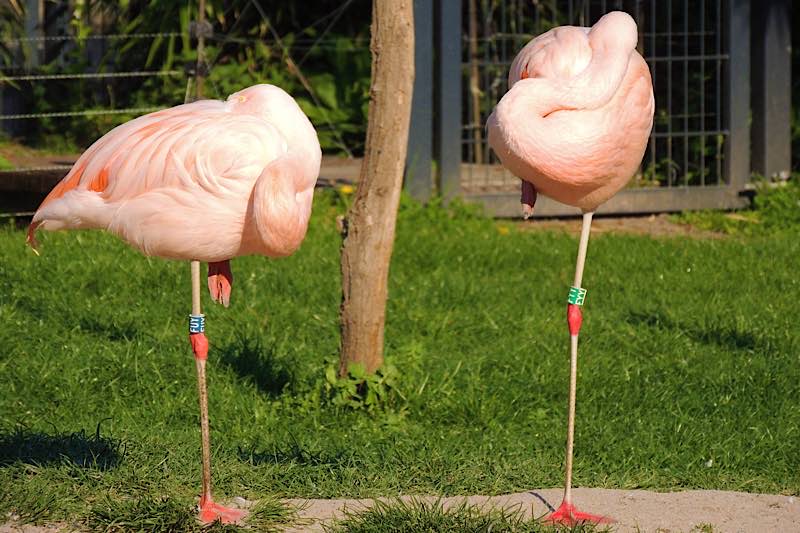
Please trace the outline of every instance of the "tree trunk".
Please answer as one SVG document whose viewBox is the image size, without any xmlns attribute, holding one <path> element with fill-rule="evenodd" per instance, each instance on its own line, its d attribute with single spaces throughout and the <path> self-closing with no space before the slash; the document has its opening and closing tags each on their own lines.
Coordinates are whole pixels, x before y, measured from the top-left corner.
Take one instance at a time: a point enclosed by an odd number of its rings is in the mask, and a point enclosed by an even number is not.
<svg viewBox="0 0 800 533">
<path fill-rule="evenodd" d="M 371 33 L 372 75 L 365 154 L 355 197 L 343 226 L 344 239 L 341 257 L 342 285 L 341 328 L 342 338 L 339 373 L 344 376 L 350 363 L 361 363 L 370 374 L 383 363 L 384 329 L 388 274 L 406 157 L 414 76 L 414 37 L 412 0 L 373 0 Z"/>
</svg>

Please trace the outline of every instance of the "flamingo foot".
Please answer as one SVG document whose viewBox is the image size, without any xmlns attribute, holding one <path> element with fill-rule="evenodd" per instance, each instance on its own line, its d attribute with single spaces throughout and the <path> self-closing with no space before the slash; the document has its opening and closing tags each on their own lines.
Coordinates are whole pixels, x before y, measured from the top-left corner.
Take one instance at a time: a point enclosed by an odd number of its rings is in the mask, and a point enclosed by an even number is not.
<svg viewBox="0 0 800 533">
<path fill-rule="evenodd" d="M 36 231 L 39 226 L 42 222 L 32 222 L 29 226 L 27 233 L 26 240 L 26 245 L 27 243 L 38 257 L 39 253 L 38 248 L 39 248 L 39 244 L 36 238 Z"/>
<path fill-rule="evenodd" d="M 526 220 L 532 217 L 535 204 L 538 194 L 533 184 L 522 179 L 521 199 L 523 219 Z"/>
<path fill-rule="evenodd" d="M 248 514 L 247 510 L 230 508 L 214 503 L 210 498 L 201 502 L 199 510 L 199 518 L 203 523 L 208 524 L 218 521 L 224 524 L 241 524 L 243 520 Z"/>
<path fill-rule="evenodd" d="M 544 519 L 544 523 L 550 523 L 571 526 L 584 522 L 588 522 L 597 524 L 602 523 L 611 523 L 616 521 L 609 517 L 581 512 L 571 503 L 564 501 L 559 508 Z"/>
<path fill-rule="evenodd" d="M 223 304 L 227 308 L 230 302 L 230 297 L 233 280 L 233 275 L 231 269 L 229 260 L 208 263 L 208 286 L 211 297 L 215 302 Z"/>
</svg>

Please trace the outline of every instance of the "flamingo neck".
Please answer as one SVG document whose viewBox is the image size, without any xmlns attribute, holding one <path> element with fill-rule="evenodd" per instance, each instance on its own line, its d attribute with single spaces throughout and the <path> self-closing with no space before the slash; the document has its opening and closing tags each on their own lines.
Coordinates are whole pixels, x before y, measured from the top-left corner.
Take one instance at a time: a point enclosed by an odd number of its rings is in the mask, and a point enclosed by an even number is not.
<svg viewBox="0 0 800 533">
<path fill-rule="evenodd" d="M 248 214 L 250 245 L 259 247 L 257 252 L 272 257 L 288 256 L 298 248 L 305 236 L 310 215 L 318 166 L 315 171 L 303 155 L 286 154 L 268 164 L 257 180 L 252 192 Z"/>
</svg>

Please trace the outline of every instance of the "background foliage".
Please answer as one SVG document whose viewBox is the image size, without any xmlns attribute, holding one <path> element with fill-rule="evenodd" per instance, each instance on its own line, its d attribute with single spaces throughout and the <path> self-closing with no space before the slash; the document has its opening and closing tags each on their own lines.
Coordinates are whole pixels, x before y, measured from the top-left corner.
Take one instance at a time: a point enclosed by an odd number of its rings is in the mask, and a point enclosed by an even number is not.
<svg viewBox="0 0 800 533">
<path fill-rule="evenodd" d="M 363 148 L 363 135 L 366 122 L 370 69 L 369 36 L 370 9 L 368 0 L 297 2 L 282 0 L 269 3 L 268 13 L 257 3 L 246 0 L 207 0 L 206 15 L 214 34 L 207 42 L 206 53 L 210 74 L 206 89 L 207 97 L 220 98 L 255 83 L 273 83 L 292 93 L 317 127 L 324 148 L 343 153 L 359 153 Z M 177 105 L 185 100 L 187 76 L 193 75 L 196 58 L 196 44 L 191 37 L 191 22 L 197 18 L 195 1 L 164 2 L 133 0 L 84 0 L 75 2 L 46 1 L 46 29 L 48 36 L 69 35 L 75 38 L 45 42 L 44 60 L 37 73 L 64 73 L 154 71 L 181 71 L 178 75 L 126 78 L 24 82 L 0 82 L 0 87 L 20 98 L 27 113 Z M 29 122 L 21 138 L 28 143 L 63 149 L 84 147 L 117 124 L 129 119 L 134 115 L 109 115 L 84 117 L 48 118 Z M 0 50 L 0 63 L 6 76 L 22 73 L 24 61 L 33 51 L 29 43 L 12 42 L 23 34 L 24 12 L 21 6 L 1 4 L 4 14 L 0 32 L 4 45 Z M 98 35 L 112 35 L 104 39 L 91 39 Z"/>
<path fill-rule="evenodd" d="M 214 31 L 208 45 L 208 61 L 212 67 L 206 95 L 219 99 L 252 83 L 276 83 L 295 96 L 318 129 L 323 147 L 328 153 L 361 155 L 365 130 L 370 69 L 369 38 L 370 0 L 323 0 L 301 3 L 291 1 L 207 0 L 207 15 Z M 196 57 L 190 33 L 191 21 L 197 18 L 196 0 L 165 2 L 149 0 L 45 0 L 45 33 L 50 37 L 67 36 L 71 38 L 46 42 L 42 65 L 35 69 L 35 74 L 179 70 L 180 75 L 92 80 L 51 80 L 32 83 L 0 81 L 0 91 L 7 102 L 28 113 L 170 106 L 183 102 L 186 90 L 186 77 L 192 73 Z M 498 22 L 507 15 L 509 31 L 525 34 L 544 32 L 554 24 L 566 23 L 565 3 L 553 0 L 533 3 L 491 0 L 475 0 L 478 29 L 493 37 L 477 41 L 478 57 L 489 64 L 482 67 L 493 82 L 484 87 L 479 113 L 486 116 L 503 91 L 506 66 L 501 60 L 522 45 L 527 37 L 502 32 Z M 30 145 L 63 150 L 80 150 L 115 125 L 135 116 L 131 114 L 43 119 L 6 124 L 17 138 Z M 691 168 L 677 169 L 678 154 L 671 158 L 647 159 L 639 180 L 643 186 L 677 180 L 685 172 L 689 184 L 708 178 L 722 138 L 708 137 L 702 147 L 694 137 L 689 147 Z M 9 76 L 26 72 L 25 59 L 33 53 L 31 43 L 14 41 L 25 36 L 25 3 L 18 0 L 0 0 L 0 70 Z M 794 108 L 792 114 L 793 169 L 800 169 L 800 82 L 795 75 L 792 88 Z M 469 85 L 465 79 L 464 109 L 466 122 L 481 130 L 484 122 L 469 115 Z M 793 32 L 792 64 L 795 72 L 800 72 L 800 31 Z M 667 95 L 658 93 L 656 125 L 663 128 L 668 118 L 663 108 Z M 466 1 L 463 27 L 466 51 L 470 16 Z M 800 27 L 800 9 L 792 9 L 792 27 Z M 689 87 L 696 91 L 699 73 L 691 71 Z M 675 9 L 673 27 L 681 27 L 681 10 Z M 713 91 L 706 90 L 706 109 L 712 109 Z M 702 172 L 695 163 L 702 152 L 707 164 Z M 688 95 L 692 108 L 697 107 L 698 94 Z M 118 34 L 119 38 L 95 39 L 91 36 Z M 600 9 L 600 2 L 589 2 L 592 10 Z M 173 34 L 139 38 L 137 34 Z M 538 13 L 533 25 L 530 13 Z M 525 14 L 517 25 L 518 12 Z M 677 92 L 683 83 L 673 83 Z"/>
</svg>

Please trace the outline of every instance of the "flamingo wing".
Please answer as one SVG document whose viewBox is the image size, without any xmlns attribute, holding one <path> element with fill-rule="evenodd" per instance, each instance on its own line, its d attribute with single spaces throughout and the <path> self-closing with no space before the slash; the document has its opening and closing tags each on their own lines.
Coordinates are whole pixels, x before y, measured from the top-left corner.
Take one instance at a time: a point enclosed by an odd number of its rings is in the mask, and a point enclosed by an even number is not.
<svg viewBox="0 0 800 533">
<path fill-rule="evenodd" d="M 97 141 L 81 156 L 67 175 L 45 198 L 34 217 L 28 237 L 31 242 L 34 230 L 39 226 L 49 229 L 72 228 L 107 228 L 115 211 L 125 202 L 155 190 L 191 192 L 202 191 L 221 196 L 249 190 L 265 165 L 286 151 L 286 142 L 275 128 L 260 118 L 232 111 L 228 102 L 209 100 L 182 105 L 139 117 L 114 129 Z"/>
<path fill-rule="evenodd" d="M 590 28 L 569 26 L 561 26 L 553 29 L 537 37 L 528 43 L 515 57 L 509 70 L 508 84 L 510 88 L 521 79 L 532 78 L 542 78 L 568 80 L 586 68 L 592 59 L 592 51 L 588 37 Z"/>
</svg>

